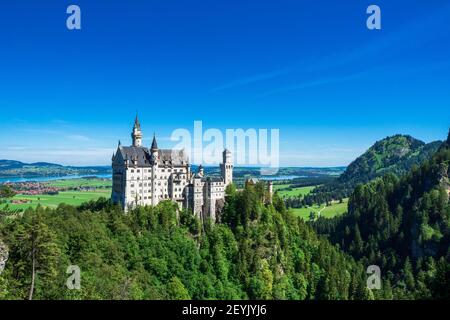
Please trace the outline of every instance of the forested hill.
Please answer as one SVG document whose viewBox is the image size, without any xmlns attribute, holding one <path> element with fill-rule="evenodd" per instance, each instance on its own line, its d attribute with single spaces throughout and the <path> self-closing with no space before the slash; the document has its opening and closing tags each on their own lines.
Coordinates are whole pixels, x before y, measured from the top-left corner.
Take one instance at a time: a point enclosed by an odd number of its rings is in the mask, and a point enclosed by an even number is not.
<svg viewBox="0 0 450 320">
<path fill-rule="evenodd" d="M 442 141 L 436 141 L 427 144 L 408 135 L 395 135 L 378 141 L 363 154 L 350 164 L 342 175 L 338 179 L 338 183 L 349 183 L 355 185 L 359 183 L 364 183 L 369 181 L 376 177 L 381 176 L 387 173 L 393 173 L 397 175 L 403 174 L 410 170 L 413 165 L 417 165 L 430 158 L 431 155 L 434 154 L 442 143 Z"/>
<path fill-rule="evenodd" d="M 391 173 L 399 176 L 406 173 L 415 165 L 419 165 L 432 156 L 438 149 L 443 141 L 436 141 L 427 144 L 408 135 L 395 135 L 378 141 L 363 154 L 351 163 L 339 178 L 316 189 L 314 193 L 304 198 L 305 204 L 317 203 L 321 203 L 332 200 L 345 198 L 349 196 L 357 185 L 361 183 L 365 183 L 375 178 Z"/>
<path fill-rule="evenodd" d="M 58 164 L 42 162 L 32 163 L 25 163 L 13 160 L 0 160 L 0 178 L 13 178 L 17 177 L 30 178 L 53 176 L 85 175 L 107 174 L 111 173 L 111 168 L 106 166 L 77 167 L 71 166 L 63 166 Z"/>
<path fill-rule="evenodd" d="M 319 233 L 328 234 L 331 241 L 338 244 L 354 257 L 365 264 L 378 264 L 392 286 L 406 288 L 409 293 L 406 297 L 449 298 L 450 276 L 450 207 L 449 203 L 450 183 L 450 137 L 431 158 L 419 167 L 415 167 L 407 174 L 400 178 L 393 175 L 388 175 L 356 188 L 349 201 L 348 213 L 342 217 L 329 220 L 320 219 L 313 225 Z"/>
<path fill-rule="evenodd" d="M 56 209 L 36 208 L 14 218 L 0 215 L 0 239 L 9 247 L 9 257 L 4 271 L 0 275 L 0 299 L 74 299 L 304 299 L 356 299 L 389 298 L 383 290 L 372 291 L 367 289 L 365 267 L 321 237 L 317 236 L 311 227 L 285 210 L 282 200 L 275 196 L 273 205 L 264 203 L 264 184 L 248 186 L 242 191 L 236 191 L 229 187 L 227 200 L 221 223 L 214 225 L 207 223 L 202 227 L 199 220 L 189 212 L 178 212 L 176 204 L 166 201 L 155 207 L 141 207 L 125 215 L 118 206 L 111 206 L 106 199 L 76 207 L 61 205 Z M 65 286 L 67 278 L 66 270 L 69 265 L 78 265 L 81 271 L 81 290 L 68 290 Z M 36 278 L 32 287 L 33 273 Z M 36 267 L 33 271 L 33 259 Z"/>
</svg>

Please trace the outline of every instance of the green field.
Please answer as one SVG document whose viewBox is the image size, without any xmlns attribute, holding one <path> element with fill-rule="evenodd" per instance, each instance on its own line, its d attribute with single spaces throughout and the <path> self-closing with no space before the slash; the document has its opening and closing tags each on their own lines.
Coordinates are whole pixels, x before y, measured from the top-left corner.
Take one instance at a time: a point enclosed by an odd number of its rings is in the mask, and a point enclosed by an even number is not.
<svg viewBox="0 0 450 320">
<path fill-rule="evenodd" d="M 348 198 L 345 198 L 342 203 L 337 202 L 333 202 L 330 206 L 325 206 L 324 204 L 320 206 L 316 205 L 304 208 L 295 208 L 289 209 L 296 215 L 307 221 L 309 221 L 310 212 L 313 211 L 317 213 L 320 211 L 320 217 L 330 218 L 347 212 Z"/>
<path fill-rule="evenodd" d="M 284 190 L 288 188 L 289 188 L 290 184 L 282 184 L 278 185 L 274 185 L 274 190 L 277 191 L 280 196 L 285 197 L 290 197 L 302 195 L 303 196 L 308 194 L 317 187 L 315 186 L 310 186 L 294 188 L 288 190 Z"/>
<path fill-rule="evenodd" d="M 63 203 L 75 206 L 77 206 L 83 203 L 91 200 L 95 200 L 101 197 L 109 198 L 111 194 L 111 189 L 104 189 L 91 192 L 87 191 L 60 192 L 58 195 L 42 195 L 36 196 L 18 195 L 13 198 L 13 200 L 28 200 L 32 202 L 21 204 L 15 204 L 9 203 L 9 208 L 15 210 L 19 209 L 23 210 L 31 207 L 35 207 L 39 205 L 46 207 L 55 208 L 60 204 Z M 2 208 L 6 205 L 0 205 L 0 208 Z"/>
<path fill-rule="evenodd" d="M 57 180 L 47 183 L 51 186 L 62 188 L 74 188 L 81 187 L 106 188 L 110 188 L 112 184 L 112 181 L 108 179 L 69 179 L 65 180 Z"/>
</svg>

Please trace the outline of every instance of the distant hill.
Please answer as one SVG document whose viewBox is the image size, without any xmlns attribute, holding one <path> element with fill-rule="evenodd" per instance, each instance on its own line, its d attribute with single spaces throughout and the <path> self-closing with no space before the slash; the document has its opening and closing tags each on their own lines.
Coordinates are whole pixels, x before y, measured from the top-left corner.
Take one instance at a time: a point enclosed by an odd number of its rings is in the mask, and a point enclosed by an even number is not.
<svg viewBox="0 0 450 320">
<path fill-rule="evenodd" d="M 349 196 L 357 185 L 361 183 L 367 183 L 375 178 L 390 173 L 400 176 L 406 173 L 415 165 L 419 165 L 430 158 L 439 148 L 442 144 L 442 141 L 435 141 L 428 144 L 424 142 L 407 135 L 394 135 L 378 141 L 365 152 L 351 163 L 340 177 L 322 186 L 315 189 L 313 193 L 304 198 L 304 204 L 309 205 L 315 203 L 322 203 L 337 199 L 341 199 Z"/>
<path fill-rule="evenodd" d="M 414 165 L 418 165 L 435 153 L 443 141 L 436 141 L 427 144 L 408 135 L 395 135 L 378 141 L 363 154 L 350 164 L 342 175 L 338 179 L 338 183 L 349 183 L 354 184 L 367 182 L 376 177 L 381 176 L 387 173 L 393 173 L 398 175 L 406 173 Z"/>
<path fill-rule="evenodd" d="M 0 160 L 0 178 L 13 178 L 17 177 L 26 178 L 36 178 L 50 176 L 60 176 L 77 175 L 90 176 L 107 174 L 111 174 L 111 166 L 105 166 L 80 167 L 68 166 L 64 166 L 57 164 L 44 162 L 32 163 L 25 163 L 13 160 Z M 233 174 L 235 183 L 242 186 L 246 178 L 250 177 L 254 177 L 262 179 L 266 179 L 283 180 L 281 179 L 291 180 L 296 178 L 305 181 L 305 179 L 315 179 L 318 181 L 323 181 L 318 179 L 330 178 L 326 181 L 333 179 L 343 173 L 346 167 L 317 168 L 309 167 L 302 168 L 300 167 L 285 167 L 281 168 L 272 176 L 261 176 L 261 168 L 257 167 L 235 167 Z M 208 175 L 220 175 L 220 168 L 216 166 L 207 167 L 203 168 Z M 191 169 L 194 173 L 198 170 L 198 166 L 192 164 Z"/>
<path fill-rule="evenodd" d="M 32 178 L 50 176 L 88 175 L 102 175 L 111 173 L 111 168 L 106 166 L 79 167 L 69 166 L 63 166 L 58 164 L 42 162 L 32 163 L 25 163 L 13 160 L 0 160 L 0 178 L 8 178 L 17 177 Z"/>
<path fill-rule="evenodd" d="M 64 166 L 56 164 L 51 163 L 41 162 L 33 163 L 29 164 L 18 161 L 12 160 L 0 160 L 0 171 L 3 170 L 19 169 L 23 168 L 38 167 L 58 167 L 60 168 Z"/>
<path fill-rule="evenodd" d="M 450 189 L 450 135 L 448 140 L 439 147 L 437 151 L 419 166 L 413 168 L 404 176 L 387 175 L 365 184 L 358 185 L 350 197 L 347 215 L 327 220 L 319 219 L 314 226 L 319 233 L 328 235 L 331 240 L 365 265 L 378 265 L 394 288 L 403 287 L 408 289 L 410 295 L 403 297 L 409 299 L 419 296 L 429 298 L 450 299 L 450 271 L 450 205 L 449 201 Z M 415 156 L 417 152 L 423 152 L 425 146 L 408 137 L 394 137 L 376 144 L 372 150 L 383 150 L 387 147 L 385 154 L 394 156 L 399 150 L 395 144 L 400 143 L 405 153 L 398 164 L 403 163 L 408 154 Z M 417 151 L 406 149 L 409 145 Z M 368 159 L 373 159 L 370 153 Z"/>
</svg>

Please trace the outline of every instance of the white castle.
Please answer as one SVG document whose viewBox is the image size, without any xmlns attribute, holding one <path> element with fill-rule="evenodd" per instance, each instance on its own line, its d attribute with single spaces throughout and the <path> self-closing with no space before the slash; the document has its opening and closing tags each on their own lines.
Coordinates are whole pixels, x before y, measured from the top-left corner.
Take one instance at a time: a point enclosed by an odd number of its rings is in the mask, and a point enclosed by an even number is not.
<svg viewBox="0 0 450 320">
<path fill-rule="evenodd" d="M 221 176 L 205 176 L 203 167 L 200 165 L 197 173 L 192 173 L 189 162 L 184 150 L 158 149 L 155 135 L 150 149 L 142 146 L 142 131 L 137 115 L 132 133 L 132 146 L 128 147 L 122 146 L 120 141 L 116 152 L 112 158 L 113 180 L 112 201 L 122 206 L 125 211 L 140 206 L 156 206 L 160 201 L 169 200 L 176 202 L 180 208 L 188 208 L 202 220 L 209 218 L 214 222 L 218 219 L 225 203 L 225 188 L 233 182 L 233 166 L 231 152 L 225 149 L 223 153 L 223 161 L 220 165 L 221 169 Z"/>
</svg>

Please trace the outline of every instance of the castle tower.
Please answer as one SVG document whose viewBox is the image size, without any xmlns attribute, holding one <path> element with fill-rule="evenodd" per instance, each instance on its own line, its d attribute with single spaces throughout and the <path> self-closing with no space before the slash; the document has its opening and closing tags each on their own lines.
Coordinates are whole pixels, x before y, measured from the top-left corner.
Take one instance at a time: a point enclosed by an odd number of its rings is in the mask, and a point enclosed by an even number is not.
<svg viewBox="0 0 450 320">
<path fill-rule="evenodd" d="M 155 134 L 154 134 L 152 143 L 150 151 L 151 152 L 152 170 L 151 168 L 152 176 L 152 205 L 157 205 L 159 201 L 158 200 L 156 193 L 157 185 L 157 180 L 155 177 L 157 172 L 159 156 L 159 153 Z"/>
<path fill-rule="evenodd" d="M 273 197 L 273 182 L 271 181 L 269 181 L 268 184 L 269 201 L 271 203 L 272 203 Z"/>
<path fill-rule="evenodd" d="M 135 120 L 135 121 L 133 129 L 131 136 L 132 136 L 133 147 L 141 147 L 142 145 L 142 137 L 143 137 L 141 128 L 139 120 L 137 114 Z"/>
<path fill-rule="evenodd" d="M 155 134 L 154 134 L 152 143 L 151 148 L 152 153 L 156 152 L 158 151 L 158 147 Z"/>
<path fill-rule="evenodd" d="M 202 165 L 200 164 L 198 168 L 198 174 L 200 177 L 204 177 L 204 169 Z"/>
<path fill-rule="evenodd" d="M 225 188 L 230 184 L 233 182 L 233 169 L 232 156 L 230 151 L 226 149 L 223 152 L 223 163 L 220 165 L 221 169 L 221 174 L 224 180 Z"/>
</svg>

